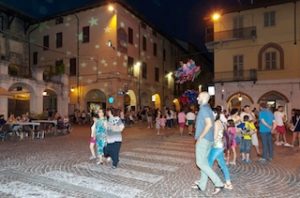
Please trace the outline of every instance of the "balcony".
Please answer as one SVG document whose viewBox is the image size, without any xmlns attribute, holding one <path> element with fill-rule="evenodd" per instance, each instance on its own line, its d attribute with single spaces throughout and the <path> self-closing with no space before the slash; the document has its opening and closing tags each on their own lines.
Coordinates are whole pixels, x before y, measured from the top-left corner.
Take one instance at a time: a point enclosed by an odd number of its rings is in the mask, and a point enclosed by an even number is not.
<svg viewBox="0 0 300 198">
<path fill-rule="evenodd" d="M 251 40 L 256 39 L 256 27 L 252 26 L 254 27 L 248 27 L 236 29 L 229 30 L 217 32 L 212 32 L 207 34 L 206 37 L 206 44 L 207 48 L 212 49 L 213 49 L 215 45 L 222 43 L 227 42 L 242 40 Z"/>
<path fill-rule="evenodd" d="M 219 72 L 215 72 L 214 75 L 214 82 L 216 83 L 233 82 L 248 81 L 252 81 L 255 83 L 257 80 L 257 70 L 255 69 L 251 69 L 249 70 L 243 70 L 233 71 Z"/>
</svg>

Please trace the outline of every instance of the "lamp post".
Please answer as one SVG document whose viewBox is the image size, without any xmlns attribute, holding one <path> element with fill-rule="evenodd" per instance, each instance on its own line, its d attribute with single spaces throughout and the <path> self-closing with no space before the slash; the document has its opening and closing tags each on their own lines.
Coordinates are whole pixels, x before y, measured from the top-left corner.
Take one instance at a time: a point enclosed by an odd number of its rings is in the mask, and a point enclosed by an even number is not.
<svg viewBox="0 0 300 198">
<path fill-rule="evenodd" d="M 80 61 L 79 60 L 80 48 L 79 41 L 80 43 L 79 38 L 79 27 L 80 23 L 79 22 L 79 18 L 77 14 L 74 14 L 75 18 L 76 18 L 77 30 L 77 39 L 76 37 L 77 41 L 76 52 L 77 56 L 76 61 L 77 65 L 76 63 L 76 79 L 77 95 L 77 108 L 80 109 L 80 99 L 79 82 L 80 78 L 78 77 L 80 77 L 79 70 L 80 66 L 79 68 Z"/>
<path fill-rule="evenodd" d="M 141 69 L 142 65 L 140 61 L 139 61 L 135 63 L 134 66 L 135 70 L 138 71 L 138 98 L 139 110 L 141 110 L 141 95 L 140 93 L 141 89 L 141 85 L 140 81 L 141 77 Z"/>
</svg>

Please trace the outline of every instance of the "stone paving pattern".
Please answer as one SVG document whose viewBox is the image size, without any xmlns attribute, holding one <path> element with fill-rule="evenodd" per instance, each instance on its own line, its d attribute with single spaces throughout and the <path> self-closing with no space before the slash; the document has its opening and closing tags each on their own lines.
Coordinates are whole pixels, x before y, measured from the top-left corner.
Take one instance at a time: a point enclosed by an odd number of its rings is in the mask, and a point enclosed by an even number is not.
<svg viewBox="0 0 300 198">
<path fill-rule="evenodd" d="M 0 198 L 20 197 L 29 198 L 46 197 L 53 198 L 82 197 L 136 197 L 140 198 L 185 197 L 212 197 L 213 186 L 209 181 L 207 192 L 203 193 L 190 187 L 199 176 L 199 171 L 195 164 L 194 153 L 194 141 L 192 137 L 186 135 L 181 138 L 178 134 L 178 129 L 167 129 L 164 136 L 156 136 L 154 130 L 148 129 L 141 123 L 133 127 L 126 128 L 124 132 L 119 165 L 117 169 L 111 169 L 109 165 L 96 165 L 95 161 L 89 161 L 89 139 L 90 131 L 88 126 L 75 126 L 71 134 L 65 136 L 47 137 L 41 140 L 6 141 L 0 143 Z M 239 159 L 236 166 L 230 166 L 230 171 L 234 187 L 231 191 L 225 190 L 215 197 L 267 197 L 300 198 L 300 152 L 295 149 L 284 147 L 276 147 L 274 160 L 267 164 L 258 164 L 256 156 L 252 158 L 254 162 L 250 164 L 242 164 Z M 217 174 L 222 175 L 219 169 L 216 165 Z"/>
</svg>

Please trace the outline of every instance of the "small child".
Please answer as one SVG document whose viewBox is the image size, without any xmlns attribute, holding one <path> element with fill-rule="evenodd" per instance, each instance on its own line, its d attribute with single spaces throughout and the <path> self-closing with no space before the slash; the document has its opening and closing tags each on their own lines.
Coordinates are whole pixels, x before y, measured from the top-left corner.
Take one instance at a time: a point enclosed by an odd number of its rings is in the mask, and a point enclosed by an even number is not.
<svg viewBox="0 0 300 198">
<path fill-rule="evenodd" d="M 95 113 L 93 116 L 93 125 L 91 127 L 91 132 L 90 143 L 90 147 L 91 157 L 88 159 L 92 160 L 96 159 L 95 149 L 96 139 L 96 124 L 98 117 L 97 113 L 96 115 Z"/>
<path fill-rule="evenodd" d="M 160 135 L 160 119 L 161 115 L 159 114 L 157 114 L 157 116 L 155 120 L 155 125 L 157 133 L 157 135 Z"/>
<path fill-rule="evenodd" d="M 165 129 L 166 123 L 166 116 L 161 115 L 160 118 L 160 127 L 163 129 Z"/>
<path fill-rule="evenodd" d="M 237 144 L 236 141 L 236 137 L 237 129 L 236 129 L 234 121 L 231 119 L 226 122 L 228 123 L 226 136 L 227 148 L 227 164 L 236 165 L 236 148 Z M 233 158 L 231 162 L 230 160 L 230 150 L 232 150 L 233 156 Z"/>
<path fill-rule="evenodd" d="M 242 155 L 242 161 L 247 162 L 245 163 L 249 163 L 251 162 L 250 157 L 250 153 L 252 145 L 252 135 L 257 132 L 257 130 L 253 122 L 249 120 L 249 116 L 247 115 L 245 115 L 244 118 L 244 126 L 242 129 L 242 139 L 240 147 L 240 151 Z"/>
</svg>

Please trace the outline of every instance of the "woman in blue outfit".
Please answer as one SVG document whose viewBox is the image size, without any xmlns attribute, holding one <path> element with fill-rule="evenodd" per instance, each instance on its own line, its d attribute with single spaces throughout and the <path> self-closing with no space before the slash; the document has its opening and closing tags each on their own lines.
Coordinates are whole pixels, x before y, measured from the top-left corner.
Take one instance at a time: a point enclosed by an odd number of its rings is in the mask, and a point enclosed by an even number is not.
<svg viewBox="0 0 300 198">
<path fill-rule="evenodd" d="M 214 161 L 217 160 L 218 164 L 222 171 L 223 172 L 226 183 L 225 182 L 224 188 L 231 190 L 233 187 L 231 182 L 229 170 L 226 164 L 224 157 L 224 145 L 223 141 L 224 127 L 221 121 L 220 120 L 220 113 L 221 113 L 218 108 L 214 109 L 215 123 L 214 139 L 214 143 L 213 147 L 210 152 L 208 158 L 208 162 L 210 166 L 213 166 Z M 222 189 L 216 189 L 214 193 L 216 194 Z"/>
<path fill-rule="evenodd" d="M 107 142 L 106 137 L 107 139 L 107 120 L 102 109 L 99 109 L 98 112 L 99 119 L 97 119 L 96 124 L 96 138 L 97 152 L 99 160 L 97 163 L 98 164 L 103 164 L 104 150 L 105 145 L 106 147 Z"/>
</svg>

